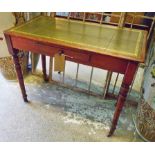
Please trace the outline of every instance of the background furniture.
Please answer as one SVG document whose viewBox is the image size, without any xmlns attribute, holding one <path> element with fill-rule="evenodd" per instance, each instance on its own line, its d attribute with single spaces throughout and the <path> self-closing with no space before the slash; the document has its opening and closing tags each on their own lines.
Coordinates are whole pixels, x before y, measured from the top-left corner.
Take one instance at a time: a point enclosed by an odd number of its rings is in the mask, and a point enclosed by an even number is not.
<svg viewBox="0 0 155 155">
<path fill-rule="evenodd" d="M 149 15 L 143 12 L 134 12 L 130 13 L 130 12 L 125 13 L 107 12 L 67 12 L 55 13 L 53 12 L 49 15 L 53 16 L 61 18 L 65 18 L 69 20 L 71 19 L 76 20 L 93 22 L 100 24 L 109 25 L 111 25 L 115 27 L 127 27 L 133 29 L 143 29 L 147 31 L 148 31 L 147 40 L 147 52 L 149 46 L 151 35 L 152 37 L 152 30 L 154 26 L 155 17 L 146 16 Z M 117 75 L 113 77 L 114 73 L 108 71 L 106 77 L 105 82 L 103 86 L 103 91 L 102 95 L 99 95 L 100 96 L 106 97 L 110 95 L 110 96 L 117 97 L 118 93 L 117 89 L 118 83 L 118 79 L 122 78 L 122 74 L 117 73 Z M 90 72 L 90 78 L 87 90 L 81 90 L 75 85 L 74 89 L 72 86 L 66 84 L 64 85 L 73 89 L 83 91 L 90 94 L 95 95 L 99 96 L 97 95 L 99 94 L 96 94 L 90 90 L 91 86 L 92 78 L 94 71 L 93 67 Z M 53 59 L 51 56 L 50 61 L 49 75 L 50 81 L 51 81 L 55 80 L 52 77 Z M 79 64 L 77 64 L 76 75 L 75 79 L 77 84 L 79 70 Z M 133 87 L 136 76 L 136 74 L 135 73 L 134 79 L 130 87 L 129 93 L 128 96 L 130 96 L 130 93 Z M 57 82 L 64 84 L 64 77 L 65 73 L 63 73 L 63 80 Z M 113 83 L 113 88 L 109 92 L 109 88 L 111 83 Z M 143 63 L 138 67 L 144 67 L 144 63 Z M 111 82 L 112 78 L 115 78 L 115 82 Z M 50 14 L 48 13 L 44 13 L 44 15 L 48 15 Z M 139 68 L 137 68 L 138 72 Z"/>
</svg>

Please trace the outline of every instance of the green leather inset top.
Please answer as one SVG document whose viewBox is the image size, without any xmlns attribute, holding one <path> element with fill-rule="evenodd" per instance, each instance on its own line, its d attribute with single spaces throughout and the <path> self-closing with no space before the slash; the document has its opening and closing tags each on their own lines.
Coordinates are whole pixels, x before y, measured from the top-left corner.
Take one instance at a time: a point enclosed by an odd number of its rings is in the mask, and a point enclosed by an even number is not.
<svg viewBox="0 0 155 155">
<path fill-rule="evenodd" d="M 142 61 L 141 55 L 145 31 L 141 30 L 126 28 L 120 28 L 101 24 L 91 23 L 80 21 L 63 19 L 59 18 L 54 18 L 42 16 L 40 16 L 22 25 L 13 28 L 8 31 L 25 36 L 29 36 L 41 38 L 50 41 L 54 40 L 58 42 L 63 43 L 66 45 L 71 45 L 80 48 L 98 53 L 110 55 L 114 56 L 119 57 L 119 56 L 124 58 L 133 60 Z"/>
</svg>

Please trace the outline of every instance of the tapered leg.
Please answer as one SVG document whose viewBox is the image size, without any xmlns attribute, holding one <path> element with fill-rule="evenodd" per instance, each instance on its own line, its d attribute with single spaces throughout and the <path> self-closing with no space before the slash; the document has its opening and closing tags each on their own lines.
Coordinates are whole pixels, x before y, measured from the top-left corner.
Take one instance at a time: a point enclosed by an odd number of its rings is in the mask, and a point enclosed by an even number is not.
<svg viewBox="0 0 155 155">
<path fill-rule="evenodd" d="M 52 81 L 53 68 L 53 57 L 50 57 L 49 70 L 49 81 Z"/>
<path fill-rule="evenodd" d="M 44 81 L 46 81 L 47 83 L 48 79 L 46 72 L 46 56 L 45 55 L 41 55 L 42 63 L 42 68 Z"/>
<path fill-rule="evenodd" d="M 35 71 L 34 67 L 35 69 L 34 65 L 35 67 L 34 62 L 34 53 L 31 53 L 31 59 L 32 69 L 32 73 L 33 75 Z"/>
<path fill-rule="evenodd" d="M 105 99 L 108 93 L 111 80 L 112 76 L 112 72 L 110 71 L 109 71 L 108 70 L 106 80 L 104 88 L 103 96 Z"/>
<path fill-rule="evenodd" d="M 138 64 L 136 63 L 130 62 L 129 61 L 128 66 L 126 70 L 126 72 L 124 76 L 124 77 L 120 90 L 117 101 L 114 114 L 112 122 L 111 128 L 109 132 L 108 137 L 112 136 L 116 128 L 119 117 L 124 105 L 127 95 L 128 91 L 129 91 L 129 87 L 131 84 L 135 73 L 138 66 Z"/>
<path fill-rule="evenodd" d="M 118 98 L 116 105 L 115 112 L 114 114 L 112 123 L 110 131 L 108 135 L 109 138 L 114 132 L 116 128 L 119 117 L 125 102 L 126 97 L 129 89 L 129 85 L 127 85 L 123 83 L 122 82 L 122 86 L 121 86 Z"/>
<path fill-rule="evenodd" d="M 13 54 L 12 54 L 14 62 L 17 75 L 17 76 L 20 86 L 24 101 L 27 102 L 28 102 L 27 96 L 24 83 L 22 71 L 19 61 L 18 54 L 18 50 L 14 49 L 13 50 Z"/>
</svg>

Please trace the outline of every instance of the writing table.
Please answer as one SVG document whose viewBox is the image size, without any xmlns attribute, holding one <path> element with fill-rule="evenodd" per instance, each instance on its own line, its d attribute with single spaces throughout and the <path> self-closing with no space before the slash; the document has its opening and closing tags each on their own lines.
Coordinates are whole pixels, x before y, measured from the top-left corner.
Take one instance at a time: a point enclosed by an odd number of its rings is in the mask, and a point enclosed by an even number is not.
<svg viewBox="0 0 155 155">
<path fill-rule="evenodd" d="M 127 28 L 120 28 L 107 25 L 101 25 L 94 23 L 72 20 L 68 20 L 59 18 L 55 18 L 43 16 L 39 16 L 26 23 L 19 26 L 14 27 L 4 32 L 8 48 L 10 53 L 13 57 L 19 83 L 23 97 L 24 101 L 28 103 L 25 87 L 22 73 L 18 58 L 18 50 L 30 51 L 41 54 L 42 58 L 43 76 L 45 80 L 48 80 L 46 73 L 46 62 L 45 55 L 53 56 L 57 53 L 65 55 L 66 59 L 79 63 L 108 70 L 114 72 L 125 74 L 123 79 L 118 97 L 110 131 L 109 132 L 108 136 L 111 136 L 114 132 L 116 128 L 120 113 L 124 105 L 125 100 L 130 86 L 132 82 L 134 75 L 140 62 L 144 62 L 145 57 L 146 39 L 147 34 L 146 31 Z"/>
</svg>

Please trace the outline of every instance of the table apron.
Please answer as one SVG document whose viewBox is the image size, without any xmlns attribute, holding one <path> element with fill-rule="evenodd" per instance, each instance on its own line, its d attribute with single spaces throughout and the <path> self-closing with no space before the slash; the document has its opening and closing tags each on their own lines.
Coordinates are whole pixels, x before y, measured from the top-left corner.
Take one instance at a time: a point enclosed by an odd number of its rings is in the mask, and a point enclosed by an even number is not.
<svg viewBox="0 0 155 155">
<path fill-rule="evenodd" d="M 62 53 L 66 56 L 66 60 L 67 60 L 95 67 L 120 73 L 125 74 L 125 73 L 129 60 L 127 60 L 110 56 L 97 53 L 93 52 L 86 51 L 77 49 L 73 49 L 69 47 L 63 47 L 61 44 L 60 46 L 52 44 L 50 46 L 49 42 L 48 44 L 41 42 L 33 40 L 17 37 L 11 36 L 11 40 L 13 48 L 25 51 L 30 51 L 35 53 L 42 54 L 46 55 L 53 56 L 57 53 L 63 52 Z"/>
</svg>

